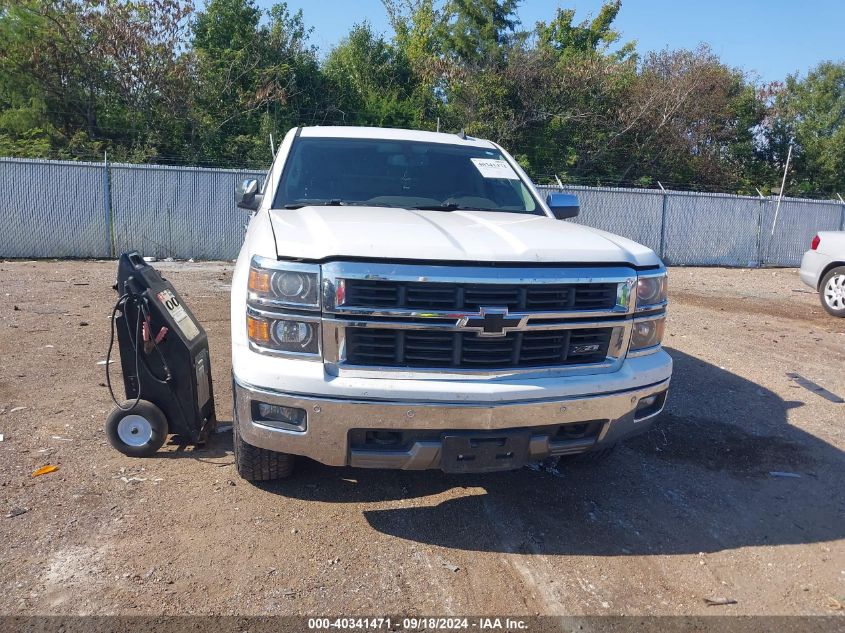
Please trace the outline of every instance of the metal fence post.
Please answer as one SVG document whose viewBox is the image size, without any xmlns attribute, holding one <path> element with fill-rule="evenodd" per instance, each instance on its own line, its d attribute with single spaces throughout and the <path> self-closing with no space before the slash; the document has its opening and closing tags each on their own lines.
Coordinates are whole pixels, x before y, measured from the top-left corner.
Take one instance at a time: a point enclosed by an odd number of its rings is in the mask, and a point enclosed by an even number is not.
<svg viewBox="0 0 845 633">
<path fill-rule="evenodd" d="M 108 257 L 113 258 L 115 255 L 115 247 L 114 230 L 112 214 L 111 201 L 110 170 L 107 158 L 107 151 L 104 155 L 104 167 L 103 176 L 104 180 L 103 193 L 103 201 L 105 217 L 105 226 L 107 235 L 108 251 Z"/>
<path fill-rule="evenodd" d="M 766 203 L 766 199 L 757 188 L 757 192 L 760 199 L 756 231 L 756 241 L 755 264 L 758 268 L 763 266 L 762 257 L 762 228 Z"/>
<path fill-rule="evenodd" d="M 837 193 L 837 196 L 842 204 L 841 211 L 840 225 L 839 230 L 841 231 L 845 231 L 845 201 L 842 197 L 841 194 Z"/>
<path fill-rule="evenodd" d="M 658 183 L 663 193 L 660 236 L 659 247 L 659 256 L 665 263 L 665 241 L 667 217 L 668 194 L 662 184 L 658 180 Z"/>
</svg>

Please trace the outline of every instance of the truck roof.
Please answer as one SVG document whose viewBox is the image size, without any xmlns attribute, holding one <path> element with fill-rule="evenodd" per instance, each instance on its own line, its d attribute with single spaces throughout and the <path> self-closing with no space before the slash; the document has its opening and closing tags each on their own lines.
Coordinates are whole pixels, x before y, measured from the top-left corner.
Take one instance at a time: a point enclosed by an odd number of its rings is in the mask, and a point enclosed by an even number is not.
<svg viewBox="0 0 845 633">
<path fill-rule="evenodd" d="M 491 148 L 495 147 L 493 143 L 487 140 L 470 137 L 463 138 L 457 134 L 404 129 L 356 126 L 313 126 L 302 128 L 301 133 L 302 137 L 355 138 L 416 141 L 425 142 Z"/>
</svg>

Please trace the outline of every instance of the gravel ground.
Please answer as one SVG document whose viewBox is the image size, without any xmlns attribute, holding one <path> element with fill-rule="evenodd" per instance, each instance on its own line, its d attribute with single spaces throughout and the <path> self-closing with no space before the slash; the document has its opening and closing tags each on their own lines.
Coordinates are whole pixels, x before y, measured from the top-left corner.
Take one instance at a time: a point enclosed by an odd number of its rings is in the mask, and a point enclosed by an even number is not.
<svg viewBox="0 0 845 633">
<path fill-rule="evenodd" d="M 109 448 L 102 426 L 112 406 L 102 376 L 116 263 L 85 261 L 0 262 L 0 503 L 0 614 L 383 614 L 842 614 L 845 601 L 845 496 L 842 492 L 845 407 L 799 385 L 786 374 L 793 372 L 845 397 L 845 322 L 827 316 L 793 270 L 672 269 L 668 347 L 676 366 L 668 409 L 655 429 L 629 443 L 601 466 L 569 466 L 558 472 L 530 470 L 482 476 L 333 469 L 303 459 L 295 480 L 259 487 L 240 481 L 233 468 L 230 433 L 220 434 L 203 450 L 167 445 L 156 457 L 134 461 Z M 159 264 L 209 331 L 219 420 L 231 421 L 228 291 L 231 263 Z M 31 472 L 50 463 L 59 470 L 33 479 Z M 707 606 L 704 599 L 735 599 L 736 605 Z"/>
</svg>

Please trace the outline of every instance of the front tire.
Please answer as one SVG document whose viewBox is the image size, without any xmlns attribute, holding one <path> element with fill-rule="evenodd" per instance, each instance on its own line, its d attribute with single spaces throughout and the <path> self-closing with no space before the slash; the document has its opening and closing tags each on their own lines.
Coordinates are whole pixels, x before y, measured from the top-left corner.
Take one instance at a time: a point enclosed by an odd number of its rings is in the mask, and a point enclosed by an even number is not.
<svg viewBox="0 0 845 633">
<path fill-rule="evenodd" d="M 820 298 L 822 305 L 827 312 L 833 316 L 842 318 L 845 317 L 845 266 L 839 266 L 828 271 L 823 278 L 820 285 Z"/>
<path fill-rule="evenodd" d="M 164 413 L 154 404 L 145 400 L 139 400 L 131 409 L 125 410 L 118 407 L 113 410 L 106 423 L 106 434 L 111 445 L 117 450 L 125 455 L 132 457 L 147 457 L 152 455 L 165 443 L 168 433 L 168 424 Z M 126 401 L 122 406 L 127 407 L 135 401 Z"/>
<path fill-rule="evenodd" d="M 238 424 L 234 423 L 232 431 L 233 435 L 233 447 L 236 469 L 240 477 L 247 481 L 254 482 L 268 481 L 287 478 L 291 476 L 294 466 L 294 455 L 272 451 L 250 445 L 243 440 L 238 431 Z"/>
</svg>

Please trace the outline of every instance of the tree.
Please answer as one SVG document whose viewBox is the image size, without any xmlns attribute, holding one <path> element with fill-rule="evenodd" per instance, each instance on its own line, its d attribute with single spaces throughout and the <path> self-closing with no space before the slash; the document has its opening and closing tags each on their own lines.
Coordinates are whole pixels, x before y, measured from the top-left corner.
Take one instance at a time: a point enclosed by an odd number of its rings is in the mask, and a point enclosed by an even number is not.
<svg viewBox="0 0 845 633">
<path fill-rule="evenodd" d="M 754 160 L 754 134 L 764 115 L 762 104 L 756 100 L 756 92 L 741 72 L 727 67 L 705 46 L 693 51 L 664 51 L 647 55 L 635 81 L 631 83 L 617 109 L 618 128 L 600 155 L 603 159 L 610 156 L 621 181 L 647 178 L 678 186 L 716 186 L 735 189 L 744 187 L 739 169 L 745 159 Z"/>
<path fill-rule="evenodd" d="M 335 103 L 345 123 L 352 124 L 386 126 L 415 126 L 418 122 L 415 116 L 415 106 L 412 99 L 414 85 L 410 63 L 401 50 L 374 34 L 367 22 L 354 26 L 349 34 L 327 57 L 323 68 L 328 80 L 332 82 Z"/>
<path fill-rule="evenodd" d="M 195 71 L 197 80 L 195 127 L 200 138 L 198 146 L 199 154 L 216 162 L 263 165 L 269 160 L 267 136 L 271 130 L 282 132 L 305 118 L 315 119 L 317 104 L 313 96 L 319 91 L 320 79 L 315 49 L 306 42 L 311 31 L 304 26 L 301 10 L 291 15 L 285 3 L 274 5 L 267 14 L 268 22 L 262 22 L 263 12 L 250 0 L 211 0 L 204 11 L 198 14 L 194 24 L 193 52 L 196 57 Z"/>
<path fill-rule="evenodd" d="M 530 174 L 541 180 L 553 180 L 556 174 L 566 177 L 581 178 L 593 175 L 590 168 L 583 169 L 584 160 L 588 155 L 588 145 L 600 143 L 606 134 L 609 117 L 621 95 L 619 86 L 636 73 L 632 56 L 598 54 L 618 38 L 609 25 L 615 17 L 618 5 L 606 5 L 600 17 L 576 27 L 571 24 L 575 12 L 559 10 L 553 23 L 538 23 L 535 41 L 523 37 L 511 39 L 506 53 L 494 64 L 473 65 L 454 74 L 446 92 L 451 125 L 466 128 L 469 133 L 494 139 L 512 149 Z"/>
<path fill-rule="evenodd" d="M 611 0 L 603 4 L 597 16 L 591 20 L 585 20 L 576 25 L 572 23 L 575 17 L 575 10 L 558 8 L 554 19 L 547 23 L 540 21 L 535 28 L 539 48 L 555 51 L 559 56 L 576 56 L 594 53 L 609 54 L 614 60 L 623 61 L 635 55 L 635 42 L 628 42 L 622 45 L 614 53 L 608 53 L 611 46 L 619 42 L 621 34 L 612 28 L 612 23 L 617 17 L 622 5 L 621 0 Z"/>
<path fill-rule="evenodd" d="M 429 74 L 433 67 L 432 62 L 442 54 L 442 38 L 444 26 L 444 13 L 435 8 L 433 0 L 382 0 L 390 23 L 395 32 L 394 43 L 404 54 L 417 72 Z"/>
<path fill-rule="evenodd" d="M 178 0 L 136 0 L 119 4 L 102 0 L 26 0 L 12 3 L 5 0 L 0 13 L 0 87 L 0 103 L 4 102 L 0 130 L 5 129 L 6 144 L 17 134 L 24 149 L 28 146 L 19 125 L 22 120 L 31 122 L 27 135 L 41 129 L 41 146 L 49 152 L 85 158 L 98 157 L 103 149 L 115 148 L 119 156 L 130 156 L 132 151 L 160 143 L 167 145 L 174 136 L 171 124 L 174 114 L 185 113 L 184 90 L 179 89 L 188 75 L 179 51 L 192 5 Z M 156 153 L 143 152 L 135 158 L 148 158 Z"/>
<path fill-rule="evenodd" d="M 797 75 L 788 76 L 785 83 L 775 93 L 773 114 L 769 122 L 767 138 L 770 159 L 782 165 L 789 142 L 794 140 L 793 164 L 791 182 L 795 188 L 794 193 L 805 194 L 819 192 L 830 194 L 841 192 L 845 195 L 845 62 L 837 63 L 826 61 L 813 68 L 803 80 Z"/>
<path fill-rule="evenodd" d="M 31 65 L 27 63 L 27 54 L 30 50 L 27 40 L 35 33 L 46 28 L 39 16 L 24 3 L 14 3 L 4 0 L 0 4 L 0 156 L 49 156 L 58 131 L 54 128 L 47 113 L 47 94 L 30 71 Z M 35 39 L 43 42 L 43 36 Z"/>
<path fill-rule="evenodd" d="M 488 65 L 500 63 L 516 40 L 517 35 L 516 28 L 519 23 L 516 12 L 520 0 L 450 0 L 445 7 L 445 18 L 441 25 L 444 52 L 460 62 L 476 65 Z"/>
<path fill-rule="evenodd" d="M 516 11 L 520 0 L 382 0 L 394 33 L 391 38 L 375 32 L 368 23 L 358 24 L 320 61 L 301 12 L 291 12 L 283 2 L 263 12 L 254 0 L 210 0 L 195 14 L 191 0 L 0 0 L 0 155 L 98 159 L 106 149 L 115 160 L 263 167 L 270 161 L 268 135 L 280 136 L 292 125 L 359 124 L 434 129 L 439 118 L 443 129 L 487 137 L 508 147 L 533 177 L 544 182 L 567 181 L 587 184 L 652 185 L 658 180 L 668 186 L 752 192 L 776 186 L 790 143 L 795 149 L 789 192 L 829 194 L 845 189 L 844 63 L 823 62 L 803 79 L 795 76 L 762 88 L 739 69 L 729 68 L 708 48 L 639 54 L 615 27 L 622 1 L 605 0 L 597 14 L 577 22 L 574 9 L 558 8 L 529 32 L 521 30 Z"/>
</svg>

